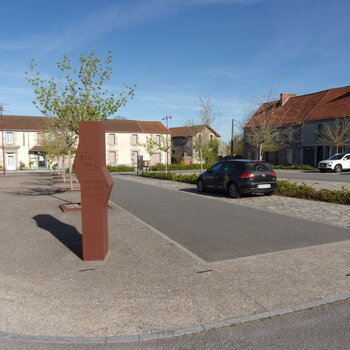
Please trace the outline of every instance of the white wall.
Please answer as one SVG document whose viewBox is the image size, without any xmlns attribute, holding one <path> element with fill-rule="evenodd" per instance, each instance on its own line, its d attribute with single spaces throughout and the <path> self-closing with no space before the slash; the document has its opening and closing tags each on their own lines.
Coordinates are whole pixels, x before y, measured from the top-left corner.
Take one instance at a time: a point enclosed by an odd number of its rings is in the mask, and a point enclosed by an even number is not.
<svg viewBox="0 0 350 350">
<path fill-rule="evenodd" d="M 139 156 L 143 156 L 144 161 L 150 161 L 150 156 L 145 149 L 146 148 L 142 145 L 146 143 L 146 137 L 156 137 L 158 134 L 161 138 L 164 134 L 148 133 L 126 133 L 106 132 L 106 157 L 107 165 L 120 165 L 136 166 L 136 163 L 133 162 L 133 152 L 137 152 Z M 162 164 L 166 164 L 166 152 L 157 150 L 159 151 L 155 151 L 160 155 L 160 161 Z M 114 158 L 110 154 L 110 152 L 115 152 L 116 158 L 116 162 L 113 164 L 110 160 Z M 137 143 L 133 143 L 134 139 L 133 135 L 137 135 Z M 115 144 L 112 143 L 114 138 L 109 135 L 114 135 Z M 168 152 L 169 158 L 169 164 L 170 162 L 170 151 Z M 170 135 L 166 135 L 169 139 L 170 144 Z"/>
<path fill-rule="evenodd" d="M 133 164 L 133 152 L 138 152 L 138 155 L 141 155 L 145 161 L 150 160 L 150 156 L 146 151 L 143 145 L 146 141 L 146 137 L 161 135 L 161 136 L 166 134 L 136 133 L 106 132 L 106 161 L 107 165 L 121 165 L 136 166 L 136 162 Z M 36 154 L 29 152 L 32 147 L 40 144 L 38 135 L 42 132 L 32 131 L 9 131 L 4 131 L 5 153 L 14 153 L 15 155 L 16 168 L 19 169 L 19 163 L 23 162 L 27 168 L 31 160 L 34 164 L 34 167 L 38 167 Z M 6 132 L 13 132 L 14 140 L 13 144 L 6 144 Z M 157 151 L 160 155 L 161 164 L 166 164 L 166 152 L 161 151 Z M 110 162 L 110 152 L 115 152 L 115 162 Z M 133 135 L 137 135 L 137 144 L 132 143 Z M 1 147 L 0 156 L 0 164 L 3 165 L 2 154 L 2 149 Z M 114 135 L 115 143 L 112 145 L 110 135 Z M 2 148 L 1 139 L 1 132 L 0 135 L 0 145 Z M 170 151 L 168 154 L 170 164 Z M 170 135 L 167 136 L 170 143 Z"/>
</svg>

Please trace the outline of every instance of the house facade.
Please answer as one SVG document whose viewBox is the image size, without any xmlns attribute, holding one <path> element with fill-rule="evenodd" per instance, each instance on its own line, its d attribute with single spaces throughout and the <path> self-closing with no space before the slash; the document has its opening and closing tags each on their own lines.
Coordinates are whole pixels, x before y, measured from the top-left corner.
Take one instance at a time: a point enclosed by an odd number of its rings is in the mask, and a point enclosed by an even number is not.
<svg viewBox="0 0 350 350">
<path fill-rule="evenodd" d="M 49 160 L 45 153 L 41 143 L 45 133 L 49 131 L 49 117 L 42 117 L 3 115 L 0 121 L 0 128 L 1 135 L 0 144 L 1 148 L 0 157 L 0 165 L 5 164 L 7 170 L 15 170 L 19 169 L 22 162 L 26 168 L 32 163 L 34 169 L 47 168 Z M 168 138 L 170 143 L 170 131 L 160 122 L 112 119 L 101 122 L 105 124 L 106 130 L 106 161 L 107 165 L 124 165 L 136 167 L 138 156 L 142 156 L 145 161 L 150 161 L 154 164 L 160 163 L 165 164 L 170 157 L 170 152 L 157 151 L 150 157 L 144 146 L 147 137 L 152 137 L 157 141 L 164 137 Z"/>
<path fill-rule="evenodd" d="M 195 149 L 197 144 L 201 142 L 206 142 L 213 139 L 219 139 L 221 136 L 212 128 L 208 125 L 200 125 L 196 126 L 190 126 L 170 128 L 169 129 L 171 133 L 172 153 L 172 160 L 178 163 L 182 162 L 189 163 L 199 163 L 200 161 L 199 157 Z"/>
<path fill-rule="evenodd" d="M 274 141 L 278 143 L 280 147 L 275 152 L 265 152 L 264 159 L 273 164 L 305 164 L 316 166 L 319 161 L 327 158 L 337 151 L 335 146 L 325 141 L 320 135 L 322 131 L 328 126 L 334 131 L 336 122 L 345 122 L 350 119 L 350 86 L 346 86 L 298 96 L 294 94 L 281 94 L 280 99 L 275 101 L 271 101 L 264 104 L 256 111 L 244 127 L 245 153 L 245 157 L 252 159 L 257 159 L 258 155 L 257 148 L 253 146 L 251 141 L 254 136 L 254 129 L 258 129 L 260 124 L 263 127 L 262 115 L 267 118 L 281 130 L 280 139 L 276 138 Z M 350 152 L 350 142 L 346 142 L 338 151 L 341 152 Z M 350 140 L 349 132 L 346 138 Z"/>
</svg>

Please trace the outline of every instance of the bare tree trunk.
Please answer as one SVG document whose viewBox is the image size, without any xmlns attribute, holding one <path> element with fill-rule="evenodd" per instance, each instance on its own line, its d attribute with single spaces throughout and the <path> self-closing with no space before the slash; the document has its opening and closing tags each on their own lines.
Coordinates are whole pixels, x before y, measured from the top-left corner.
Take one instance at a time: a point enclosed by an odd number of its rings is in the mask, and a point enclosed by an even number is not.
<svg viewBox="0 0 350 350">
<path fill-rule="evenodd" d="M 263 154 L 263 148 L 262 144 L 260 144 L 259 149 L 259 160 L 262 160 Z"/>
<path fill-rule="evenodd" d="M 63 178 L 63 181 L 66 182 L 66 177 L 64 164 L 65 162 L 65 158 L 63 154 L 61 157 L 61 174 Z"/>
<path fill-rule="evenodd" d="M 168 157 L 169 159 L 168 150 L 166 153 L 166 161 L 165 168 L 167 174 L 168 171 Z"/>
<path fill-rule="evenodd" d="M 73 186 L 72 173 L 72 167 L 71 156 L 71 152 L 69 149 L 68 154 L 68 159 L 69 175 L 69 179 L 70 189 L 73 190 Z"/>
<path fill-rule="evenodd" d="M 203 172 L 203 168 L 202 155 L 202 148 L 199 153 L 200 157 L 200 162 L 201 172 Z"/>
</svg>

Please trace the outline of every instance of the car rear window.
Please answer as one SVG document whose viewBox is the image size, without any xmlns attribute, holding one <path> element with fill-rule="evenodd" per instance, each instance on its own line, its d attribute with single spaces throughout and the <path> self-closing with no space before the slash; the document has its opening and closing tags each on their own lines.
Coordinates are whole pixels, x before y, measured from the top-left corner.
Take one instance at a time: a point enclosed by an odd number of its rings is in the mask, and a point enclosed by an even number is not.
<svg viewBox="0 0 350 350">
<path fill-rule="evenodd" d="M 268 163 L 262 162 L 250 162 L 252 163 L 248 163 L 247 165 L 250 171 L 259 171 L 261 172 L 272 171 L 272 169 L 269 165 Z"/>
<path fill-rule="evenodd" d="M 224 167 L 223 170 L 226 171 L 240 171 L 244 170 L 244 164 L 243 166 L 242 162 L 236 161 L 229 161 L 224 163 Z"/>
</svg>

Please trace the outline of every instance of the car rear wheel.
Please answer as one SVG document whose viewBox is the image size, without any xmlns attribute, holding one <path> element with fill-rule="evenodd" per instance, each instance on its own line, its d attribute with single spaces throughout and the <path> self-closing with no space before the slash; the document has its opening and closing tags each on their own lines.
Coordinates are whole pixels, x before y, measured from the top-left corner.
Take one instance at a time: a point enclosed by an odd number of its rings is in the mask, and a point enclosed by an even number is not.
<svg viewBox="0 0 350 350">
<path fill-rule="evenodd" d="M 204 184 L 202 180 L 198 180 L 197 183 L 197 190 L 200 194 L 201 193 L 205 192 L 205 189 Z"/>
<path fill-rule="evenodd" d="M 237 187 L 234 183 L 230 183 L 228 187 L 228 193 L 231 198 L 238 198 L 239 196 L 238 188 Z"/>
<path fill-rule="evenodd" d="M 337 164 L 334 169 L 334 170 L 336 173 L 340 173 L 342 170 L 342 166 L 339 164 Z"/>
</svg>

